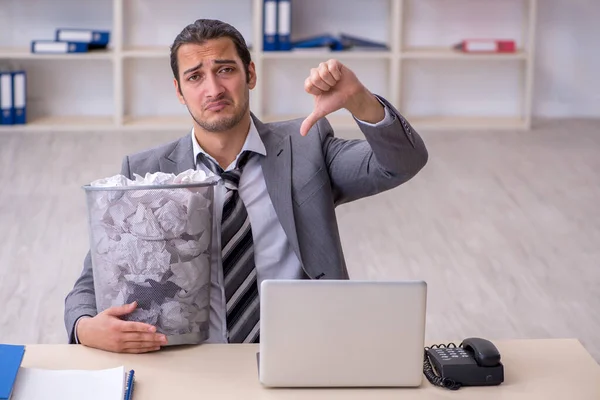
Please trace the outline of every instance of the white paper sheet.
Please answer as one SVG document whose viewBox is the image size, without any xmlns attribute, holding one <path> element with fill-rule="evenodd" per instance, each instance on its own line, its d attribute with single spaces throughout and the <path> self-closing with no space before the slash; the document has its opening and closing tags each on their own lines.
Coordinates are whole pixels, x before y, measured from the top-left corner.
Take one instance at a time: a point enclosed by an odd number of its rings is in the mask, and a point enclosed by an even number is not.
<svg viewBox="0 0 600 400">
<path fill-rule="evenodd" d="M 83 399 L 90 400 L 122 400 L 124 396 L 125 378 L 125 370 L 123 366 L 115 368 L 100 370 L 52 370 L 20 367 L 16 380 L 12 400 L 79 400 Z"/>
</svg>

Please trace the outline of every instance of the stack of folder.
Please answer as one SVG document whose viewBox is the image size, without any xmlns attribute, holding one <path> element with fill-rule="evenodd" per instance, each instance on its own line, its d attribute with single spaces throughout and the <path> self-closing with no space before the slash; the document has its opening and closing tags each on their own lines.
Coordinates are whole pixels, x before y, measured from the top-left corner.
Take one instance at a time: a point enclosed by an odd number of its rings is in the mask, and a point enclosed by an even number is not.
<svg viewBox="0 0 600 400">
<path fill-rule="evenodd" d="M 110 31 L 83 29 L 71 29 L 61 28 L 56 30 L 55 36 L 55 40 L 33 40 L 31 43 L 31 53 L 48 54 L 83 53 L 97 49 L 107 49 L 110 39 Z"/>
<path fill-rule="evenodd" d="M 0 125 L 5 125 L 26 124 L 26 72 L 22 70 L 13 71 L 0 69 Z"/>
<path fill-rule="evenodd" d="M 263 19 L 263 51 L 287 51 L 291 49 L 290 35 L 291 33 L 291 0 L 264 0 Z"/>
</svg>

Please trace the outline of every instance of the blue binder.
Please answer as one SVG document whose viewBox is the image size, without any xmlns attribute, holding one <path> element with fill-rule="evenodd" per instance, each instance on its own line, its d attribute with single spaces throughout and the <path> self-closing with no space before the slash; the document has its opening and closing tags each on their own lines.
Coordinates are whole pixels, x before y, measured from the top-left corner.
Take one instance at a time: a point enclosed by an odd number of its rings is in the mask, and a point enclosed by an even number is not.
<svg viewBox="0 0 600 400">
<path fill-rule="evenodd" d="M 26 73 L 25 71 L 12 71 L 13 91 L 13 109 L 14 124 L 26 124 Z"/>
<path fill-rule="evenodd" d="M 56 30 L 55 37 L 56 41 L 79 43 L 87 43 L 89 48 L 106 48 L 110 40 L 110 32 L 103 30 L 80 29 L 64 28 L 60 28 Z"/>
<path fill-rule="evenodd" d="M 291 0 L 278 0 L 278 27 L 277 25 L 278 42 L 279 46 L 278 49 L 283 51 L 287 51 L 291 50 L 291 43 L 290 39 L 291 33 Z"/>
<path fill-rule="evenodd" d="M 346 49 L 356 48 L 354 47 L 382 50 L 389 50 L 388 46 L 384 43 L 370 40 L 359 37 L 341 33 L 340 36 L 340 40 Z"/>
<path fill-rule="evenodd" d="M 263 51 L 274 51 L 278 49 L 277 20 L 277 11 L 278 7 L 277 0 L 264 0 L 263 21 Z"/>
<path fill-rule="evenodd" d="M 25 347 L 21 345 L 12 345 L 0 344 L 0 400 L 9 400 L 11 397 L 14 385 L 23 357 L 25 351 Z"/>
<path fill-rule="evenodd" d="M 31 52 L 41 54 L 55 54 L 78 53 L 83 53 L 88 51 L 88 43 L 66 42 L 60 42 L 49 40 L 35 40 L 31 42 Z"/>
<path fill-rule="evenodd" d="M 0 71 L 0 125 L 10 125 L 14 124 L 13 90 L 13 86 L 12 73 L 5 71 Z"/>
<path fill-rule="evenodd" d="M 291 48 L 300 48 L 304 49 L 311 48 L 318 48 L 327 47 L 333 51 L 340 51 L 344 49 L 342 44 L 340 40 L 336 37 L 327 33 L 322 35 L 316 36 L 296 41 L 292 43 Z"/>
</svg>

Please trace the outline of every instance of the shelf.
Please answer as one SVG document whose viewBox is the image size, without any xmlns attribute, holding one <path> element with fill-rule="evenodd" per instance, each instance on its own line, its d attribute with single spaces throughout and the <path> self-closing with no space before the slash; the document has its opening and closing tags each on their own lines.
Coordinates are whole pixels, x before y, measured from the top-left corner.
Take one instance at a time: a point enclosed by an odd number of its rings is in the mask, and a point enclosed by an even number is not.
<svg viewBox="0 0 600 400">
<path fill-rule="evenodd" d="M 334 58 L 339 60 L 350 59 L 391 59 L 392 53 L 388 51 L 333 51 L 311 50 L 294 50 L 290 51 L 284 51 L 262 52 L 262 58 L 266 60 L 290 60 L 303 59 L 314 60 Z"/>
<path fill-rule="evenodd" d="M 27 47 L 5 48 L 0 48 L 0 59 L 6 59 L 21 60 L 26 59 L 67 60 L 107 59 L 112 59 L 114 53 L 110 50 L 95 50 L 85 53 L 54 54 L 45 54 L 31 53 L 31 49 Z"/>
<path fill-rule="evenodd" d="M 422 130 L 476 130 L 523 130 L 528 128 L 525 120 L 521 118 L 509 117 L 415 117 L 405 116 L 410 123 L 417 131 Z"/>
<path fill-rule="evenodd" d="M 466 53 L 446 48 L 439 47 L 441 48 L 431 47 L 433 48 L 409 48 L 402 51 L 401 50 L 400 57 L 404 59 L 411 59 L 415 60 L 420 59 L 434 59 L 436 60 L 443 59 L 473 61 L 522 60 L 526 60 L 528 55 L 523 51 L 519 51 L 515 53 Z"/>
<path fill-rule="evenodd" d="M 168 46 L 150 46 L 146 47 L 137 47 L 127 48 L 122 51 L 122 56 L 128 58 L 168 58 L 170 55 L 170 50 Z"/>
<path fill-rule="evenodd" d="M 167 46 L 148 46 L 144 47 L 132 47 L 124 49 L 121 54 L 123 58 L 129 58 L 162 59 L 170 57 L 170 48 Z M 252 58 L 254 61 L 257 57 L 255 53 L 251 51 Z"/>
<path fill-rule="evenodd" d="M 334 129 L 339 129 L 356 128 L 357 126 L 355 121 L 349 113 L 345 113 L 348 115 L 340 114 L 331 114 L 326 117 Z M 276 115 L 268 115 L 261 119 L 261 121 L 266 123 L 273 122 L 284 121 L 301 118 L 302 120 L 308 116 L 308 112 L 307 114 L 298 114 Z"/>
<path fill-rule="evenodd" d="M 311 0 L 294 2 L 291 37 L 308 37 L 325 29 L 363 36 L 366 29 L 370 38 L 388 45 L 390 50 L 356 48 L 345 51 L 332 51 L 328 49 L 301 49 L 271 52 L 262 52 L 264 0 L 217 2 L 213 0 L 181 0 L 177 7 L 163 8 L 161 0 L 114 0 L 86 6 L 72 0 L 71 11 L 57 14 L 51 3 L 34 0 L 9 0 L 9 13 L 0 14 L 0 64 L 27 70 L 28 123 L 24 125 L 0 126 L 0 131 L 79 131 L 190 130 L 193 120 L 175 98 L 169 59 L 172 40 L 200 9 L 203 17 L 226 20 L 239 29 L 249 45 L 259 81 L 251 96 L 252 112 L 265 122 L 307 117 L 312 102 L 302 89 L 302 83 L 312 66 L 333 57 L 347 64 L 366 87 L 384 96 L 399 110 L 415 116 L 408 120 L 419 129 L 472 129 L 487 130 L 528 129 L 531 122 L 534 74 L 536 9 L 538 0 L 524 0 L 525 7 L 504 4 L 490 13 L 491 4 L 477 6 L 480 13 L 488 19 L 478 24 L 468 24 L 468 20 L 479 17 L 470 13 L 471 8 L 438 1 L 381 0 L 377 1 Z M 69 54 L 32 54 L 28 43 L 33 39 L 48 38 L 61 20 L 64 26 L 76 22 L 111 31 L 111 49 Z M 518 53 L 490 54 L 463 53 L 450 47 L 462 37 L 477 37 L 481 35 L 516 38 L 519 49 Z M 360 132 L 349 113 L 336 113 L 327 117 L 332 125 L 347 132 Z M 492 67 L 500 71 L 491 90 L 480 90 L 481 83 L 489 81 Z M 514 118 L 480 118 L 475 115 L 510 115 Z M 416 115 L 457 115 L 465 117 L 415 117 Z M 231 20 L 230 7 L 243 7 Z M 460 97 L 464 98 L 465 106 L 455 106 Z M 74 117 L 50 116 L 70 112 Z M 91 111 L 105 117 L 86 117 Z M 50 117 L 30 118 L 37 115 L 45 115 Z M 313 13 L 317 6 L 323 12 Z M 367 23 L 367 17 L 378 24 Z"/>
<path fill-rule="evenodd" d="M 115 128 L 113 116 L 48 116 L 31 119 L 25 125 L 4 125 L 0 126 L 0 131 L 18 130 L 29 131 L 85 131 L 111 129 Z"/>
<path fill-rule="evenodd" d="M 44 117 L 33 120 L 24 125 L 16 125 L 0 126 L 0 133 L 17 130 L 28 131 L 77 131 L 127 130 L 131 131 L 138 130 L 174 130 L 184 132 L 192 128 L 192 123 L 189 117 L 170 116 L 150 117 L 133 117 L 129 116 L 124 118 L 122 127 L 115 125 L 112 117 Z M 506 117 L 413 117 L 407 116 L 406 118 L 417 131 L 428 130 L 478 130 L 483 131 L 506 130 L 523 130 L 528 129 L 526 121 L 520 118 Z M 354 129 L 358 127 L 352 116 L 338 115 L 330 115 L 326 117 L 334 129 Z M 274 122 L 306 117 L 307 115 L 293 114 L 291 115 L 270 115 L 262 119 L 263 122 Z"/>
<path fill-rule="evenodd" d="M 524 119 L 512 117 L 413 117 L 405 116 L 410 124 L 417 130 L 450 130 L 461 129 L 468 130 L 472 129 L 483 130 L 518 130 L 525 129 L 527 125 Z M 330 115 L 326 117 L 334 129 L 344 129 L 357 128 L 357 123 L 349 113 L 346 115 Z M 308 115 L 293 114 L 288 115 L 269 115 L 262 119 L 263 122 L 273 122 L 299 118 L 304 118 Z"/>
</svg>

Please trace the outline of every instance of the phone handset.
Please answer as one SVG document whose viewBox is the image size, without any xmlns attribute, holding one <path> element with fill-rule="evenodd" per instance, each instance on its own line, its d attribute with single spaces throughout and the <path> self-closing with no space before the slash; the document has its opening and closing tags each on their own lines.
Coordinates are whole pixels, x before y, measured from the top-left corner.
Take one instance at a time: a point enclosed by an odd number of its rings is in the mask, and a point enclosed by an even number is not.
<svg viewBox="0 0 600 400">
<path fill-rule="evenodd" d="M 500 361 L 501 357 L 499 352 L 493 343 L 485 339 L 477 338 L 466 338 L 458 347 L 453 343 L 437 345 L 425 348 L 424 359 L 424 373 L 428 380 L 434 385 L 456 390 L 463 386 L 478 386 L 497 385 L 503 382 L 504 378 L 503 366 Z"/>
<path fill-rule="evenodd" d="M 499 352 L 492 342 L 479 338 L 468 338 L 463 340 L 460 346 L 467 350 L 470 350 L 477 364 L 483 367 L 492 367 L 499 364 L 501 357 Z"/>
</svg>

